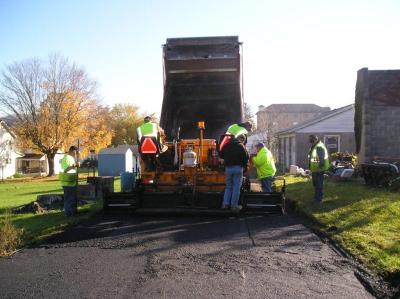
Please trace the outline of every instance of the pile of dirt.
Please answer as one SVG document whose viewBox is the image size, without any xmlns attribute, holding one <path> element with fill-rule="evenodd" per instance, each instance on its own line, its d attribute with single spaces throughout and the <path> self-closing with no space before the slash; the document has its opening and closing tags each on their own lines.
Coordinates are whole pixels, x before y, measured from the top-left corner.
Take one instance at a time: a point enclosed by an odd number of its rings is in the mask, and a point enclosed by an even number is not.
<svg viewBox="0 0 400 299">
<path fill-rule="evenodd" d="M 37 200 L 25 205 L 14 208 L 12 211 L 13 214 L 28 213 L 45 213 L 51 210 L 58 210 L 63 208 L 63 203 L 64 199 L 62 194 L 46 194 L 37 196 Z M 78 200 L 78 205 L 82 205 L 88 203 L 83 200 Z"/>
</svg>

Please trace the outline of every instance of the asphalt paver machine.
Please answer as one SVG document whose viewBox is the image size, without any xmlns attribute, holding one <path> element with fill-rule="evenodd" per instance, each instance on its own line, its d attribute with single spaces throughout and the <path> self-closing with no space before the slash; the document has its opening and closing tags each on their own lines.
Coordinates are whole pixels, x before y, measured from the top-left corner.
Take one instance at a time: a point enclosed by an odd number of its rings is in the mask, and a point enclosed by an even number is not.
<svg viewBox="0 0 400 299">
<path fill-rule="evenodd" d="M 125 193 L 119 192 L 106 194 L 104 198 L 104 209 L 114 207 L 130 207 L 139 212 L 187 212 L 228 213 L 221 209 L 225 184 L 225 174 L 224 167 L 217 154 L 226 140 L 225 131 L 230 124 L 243 121 L 242 71 L 242 46 L 237 36 L 224 36 L 219 37 L 184 38 L 169 38 L 163 46 L 164 92 L 160 124 L 166 134 L 160 138 L 143 137 L 139 146 L 141 156 L 140 175 L 133 192 Z M 252 192 L 250 182 L 247 177 L 242 185 L 241 200 L 244 210 L 256 210 L 261 209 L 282 211 L 284 207 L 284 187 L 278 192 L 269 193 Z"/>
</svg>

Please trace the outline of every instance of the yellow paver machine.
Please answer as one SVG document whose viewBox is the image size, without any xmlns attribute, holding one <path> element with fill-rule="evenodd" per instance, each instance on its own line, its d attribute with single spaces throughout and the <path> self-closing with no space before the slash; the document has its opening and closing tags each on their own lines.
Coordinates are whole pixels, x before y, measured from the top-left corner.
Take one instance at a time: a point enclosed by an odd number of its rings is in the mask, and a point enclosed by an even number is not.
<svg viewBox="0 0 400 299">
<path fill-rule="evenodd" d="M 139 145 L 140 159 L 140 172 L 133 192 L 125 193 L 119 192 L 106 194 L 104 198 L 104 208 L 127 206 L 138 212 L 157 212 L 178 213 L 185 212 L 228 213 L 221 209 L 225 184 L 225 173 L 223 164 L 218 155 L 219 151 L 229 137 L 224 134 L 228 126 L 243 121 L 242 72 L 242 46 L 237 36 L 223 36 L 218 37 L 184 38 L 169 38 L 163 46 L 164 93 L 160 124 L 166 134 L 160 138 L 142 137 Z M 247 176 L 243 182 L 240 202 L 244 211 L 257 210 L 284 211 L 284 184 L 277 193 L 252 192 L 250 181 Z"/>
</svg>

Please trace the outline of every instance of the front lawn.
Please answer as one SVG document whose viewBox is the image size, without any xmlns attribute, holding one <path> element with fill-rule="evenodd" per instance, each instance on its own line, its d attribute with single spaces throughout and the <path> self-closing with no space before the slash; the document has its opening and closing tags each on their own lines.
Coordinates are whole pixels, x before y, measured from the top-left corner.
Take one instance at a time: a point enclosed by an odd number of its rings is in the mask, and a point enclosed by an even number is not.
<svg viewBox="0 0 400 299">
<path fill-rule="evenodd" d="M 42 214 L 27 213 L 10 215 L 11 222 L 16 227 L 22 230 L 22 241 L 21 246 L 42 240 L 44 238 L 61 230 L 67 226 L 78 222 L 89 217 L 100 210 L 102 206 L 101 202 L 95 201 L 83 206 L 79 207 L 77 216 L 69 218 L 65 217 L 62 210 L 57 210 Z M 51 178 L 34 178 L 18 180 L 10 180 L 0 183 L 0 225 L 6 218 L 6 213 L 12 208 L 26 204 L 36 200 L 37 196 L 41 194 L 45 194 L 62 193 L 62 189 L 56 176 Z M 120 183 L 119 179 L 115 179 L 115 190 L 119 190 Z M 80 176 L 80 182 L 86 182 L 86 175 Z"/>
<path fill-rule="evenodd" d="M 323 205 L 314 204 L 312 200 L 313 196 L 312 181 L 299 177 L 287 176 L 287 197 L 296 203 L 297 208 L 317 222 L 321 230 L 329 234 L 354 256 L 358 258 L 371 269 L 387 277 L 400 277 L 400 194 L 380 189 L 365 186 L 362 180 L 357 180 L 350 182 L 339 182 L 325 181 Z"/>
</svg>

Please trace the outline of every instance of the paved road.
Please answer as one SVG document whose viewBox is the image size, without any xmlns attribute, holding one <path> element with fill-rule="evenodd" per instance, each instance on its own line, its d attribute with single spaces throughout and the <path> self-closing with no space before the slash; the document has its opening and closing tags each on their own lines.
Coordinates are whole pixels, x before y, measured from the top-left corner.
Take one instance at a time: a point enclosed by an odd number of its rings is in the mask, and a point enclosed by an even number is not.
<svg viewBox="0 0 400 299">
<path fill-rule="evenodd" d="M 57 236 L 39 248 L 26 249 L 7 259 L 0 259 L 0 297 L 11 298 L 56 298 L 60 297 L 79 298 L 227 298 L 372 298 L 356 278 L 351 263 L 335 252 L 296 220 L 287 216 L 251 216 L 244 218 L 175 218 L 135 217 L 115 214 L 103 216 L 74 228 Z"/>
</svg>

